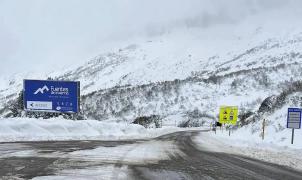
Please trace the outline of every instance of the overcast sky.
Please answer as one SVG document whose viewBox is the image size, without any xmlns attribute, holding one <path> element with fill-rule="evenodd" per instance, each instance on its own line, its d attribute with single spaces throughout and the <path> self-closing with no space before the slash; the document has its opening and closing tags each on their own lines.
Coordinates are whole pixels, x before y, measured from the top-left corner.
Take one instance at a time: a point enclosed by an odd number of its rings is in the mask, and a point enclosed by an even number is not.
<svg viewBox="0 0 302 180">
<path fill-rule="evenodd" d="M 107 45 L 113 42 L 131 41 L 131 38 L 140 37 L 156 36 L 167 29 L 173 29 L 182 26 L 196 26 L 202 28 L 206 28 L 216 23 L 234 23 L 239 22 L 247 16 L 256 13 L 270 9 L 284 6 L 286 1 L 280 0 L 0 0 L 0 76 L 23 71 L 37 71 L 50 70 L 56 67 L 65 66 L 74 62 L 78 63 L 86 61 L 102 52 Z"/>
</svg>

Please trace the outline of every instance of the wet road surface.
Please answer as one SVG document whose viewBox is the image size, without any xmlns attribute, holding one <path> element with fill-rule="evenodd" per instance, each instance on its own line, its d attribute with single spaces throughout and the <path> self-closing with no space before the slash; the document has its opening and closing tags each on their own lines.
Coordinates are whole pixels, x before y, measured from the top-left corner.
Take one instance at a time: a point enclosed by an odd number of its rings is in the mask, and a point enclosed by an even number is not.
<svg viewBox="0 0 302 180">
<path fill-rule="evenodd" d="M 277 165 L 246 157 L 229 154 L 203 151 L 196 146 L 191 138 L 203 132 L 193 131 L 187 132 L 179 132 L 163 136 L 152 140 L 132 141 L 73 141 L 51 142 L 32 142 L 0 143 L 0 175 L 1 179 L 29 179 L 46 176 L 50 179 L 55 179 L 61 176 L 62 179 L 136 179 L 140 180 L 147 179 L 169 179 L 173 180 L 182 179 L 256 179 L 260 180 L 271 179 L 289 180 L 302 179 L 302 172 L 283 166 Z M 150 141 L 163 143 L 172 142 L 178 150 L 178 153 L 170 153 L 169 148 L 164 150 L 168 156 L 165 160 L 136 162 L 126 161 L 120 157 L 116 158 L 114 161 L 110 161 L 110 153 L 106 155 L 109 160 L 104 160 L 104 157 L 95 159 L 91 158 L 89 160 L 84 157 L 81 158 L 65 155 L 74 152 L 84 150 L 88 151 L 97 148 L 103 147 L 107 150 L 127 146 L 132 147 L 126 151 L 133 151 L 137 147 Z M 150 148 L 143 148 L 138 151 L 146 150 L 150 152 Z"/>
</svg>

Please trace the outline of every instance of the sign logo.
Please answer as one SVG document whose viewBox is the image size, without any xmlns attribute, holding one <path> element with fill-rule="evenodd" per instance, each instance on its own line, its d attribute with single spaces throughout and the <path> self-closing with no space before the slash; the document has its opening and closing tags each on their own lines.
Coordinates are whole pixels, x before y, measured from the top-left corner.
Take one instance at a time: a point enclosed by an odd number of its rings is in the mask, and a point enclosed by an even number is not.
<svg viewBox="0 0 302 180">
<path fill-rule="evenodd" d="M 34 93 L 36 95 L 39 93 L 44 94 L 44 91 L 47 91 L 48 93 L 49 89 L 45 84 L 42 88 L 38 88 Z"/>
</svg>

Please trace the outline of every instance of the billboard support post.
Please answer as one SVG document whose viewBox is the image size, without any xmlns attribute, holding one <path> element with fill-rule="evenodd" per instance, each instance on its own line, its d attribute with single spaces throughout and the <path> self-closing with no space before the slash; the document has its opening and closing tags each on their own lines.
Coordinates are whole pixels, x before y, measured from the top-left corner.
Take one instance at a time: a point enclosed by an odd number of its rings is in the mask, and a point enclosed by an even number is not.
<svg viewBox="0 0 302 180">
<path fill-rule="evenodd" d="M 294 128 L 292 128 L 292 135 L 291 144 L 293 144 L 294 140 Z"/>
</svg>

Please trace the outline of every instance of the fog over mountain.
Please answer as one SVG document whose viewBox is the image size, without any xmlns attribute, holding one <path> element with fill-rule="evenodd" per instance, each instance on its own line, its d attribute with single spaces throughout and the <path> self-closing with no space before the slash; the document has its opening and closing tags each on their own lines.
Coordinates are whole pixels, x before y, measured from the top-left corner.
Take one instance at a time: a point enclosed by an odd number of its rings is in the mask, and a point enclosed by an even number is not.
<svg viewBox="0 0 302 180">
<path fill-rule="evenodd" d="M 125 46 L 138 39 L 142 40 L 163 35 L 168 34 L 181 28 L 198 28 L 202 31 L 214 26 L 220 26 L 237 25 L 244 22 L 250 16 L 259 16 L 259 23 L 266 19 L 266 13 L 274 11 L 282 13 L 286 16 L 293 14 L 297 16 L 301 15 L 300 9 L 302 2 L 297 0 L 284 1 L 280 0 L 234 0 L 230 1 L 218 0 L 215 1 L 211 0 L 155 0 L 151 1 L 145 0 L 91 0 L 87 1 L 75 0 L 55 0 L 51 1 L 41 0 L 29 0 L 25 1 L 15 0 L 0 0 L 0 76 L 8 76 L 15 73 L 31 71 L 36 72 L 47 72 L 59 68 L 63 68 L 72 64 L 80 64 L 103 52 L 107 52 L 113 49 L 117 49 Z M 216 37 L 215 33 L 208 33 L 209 37 Z"/>
</svg>

